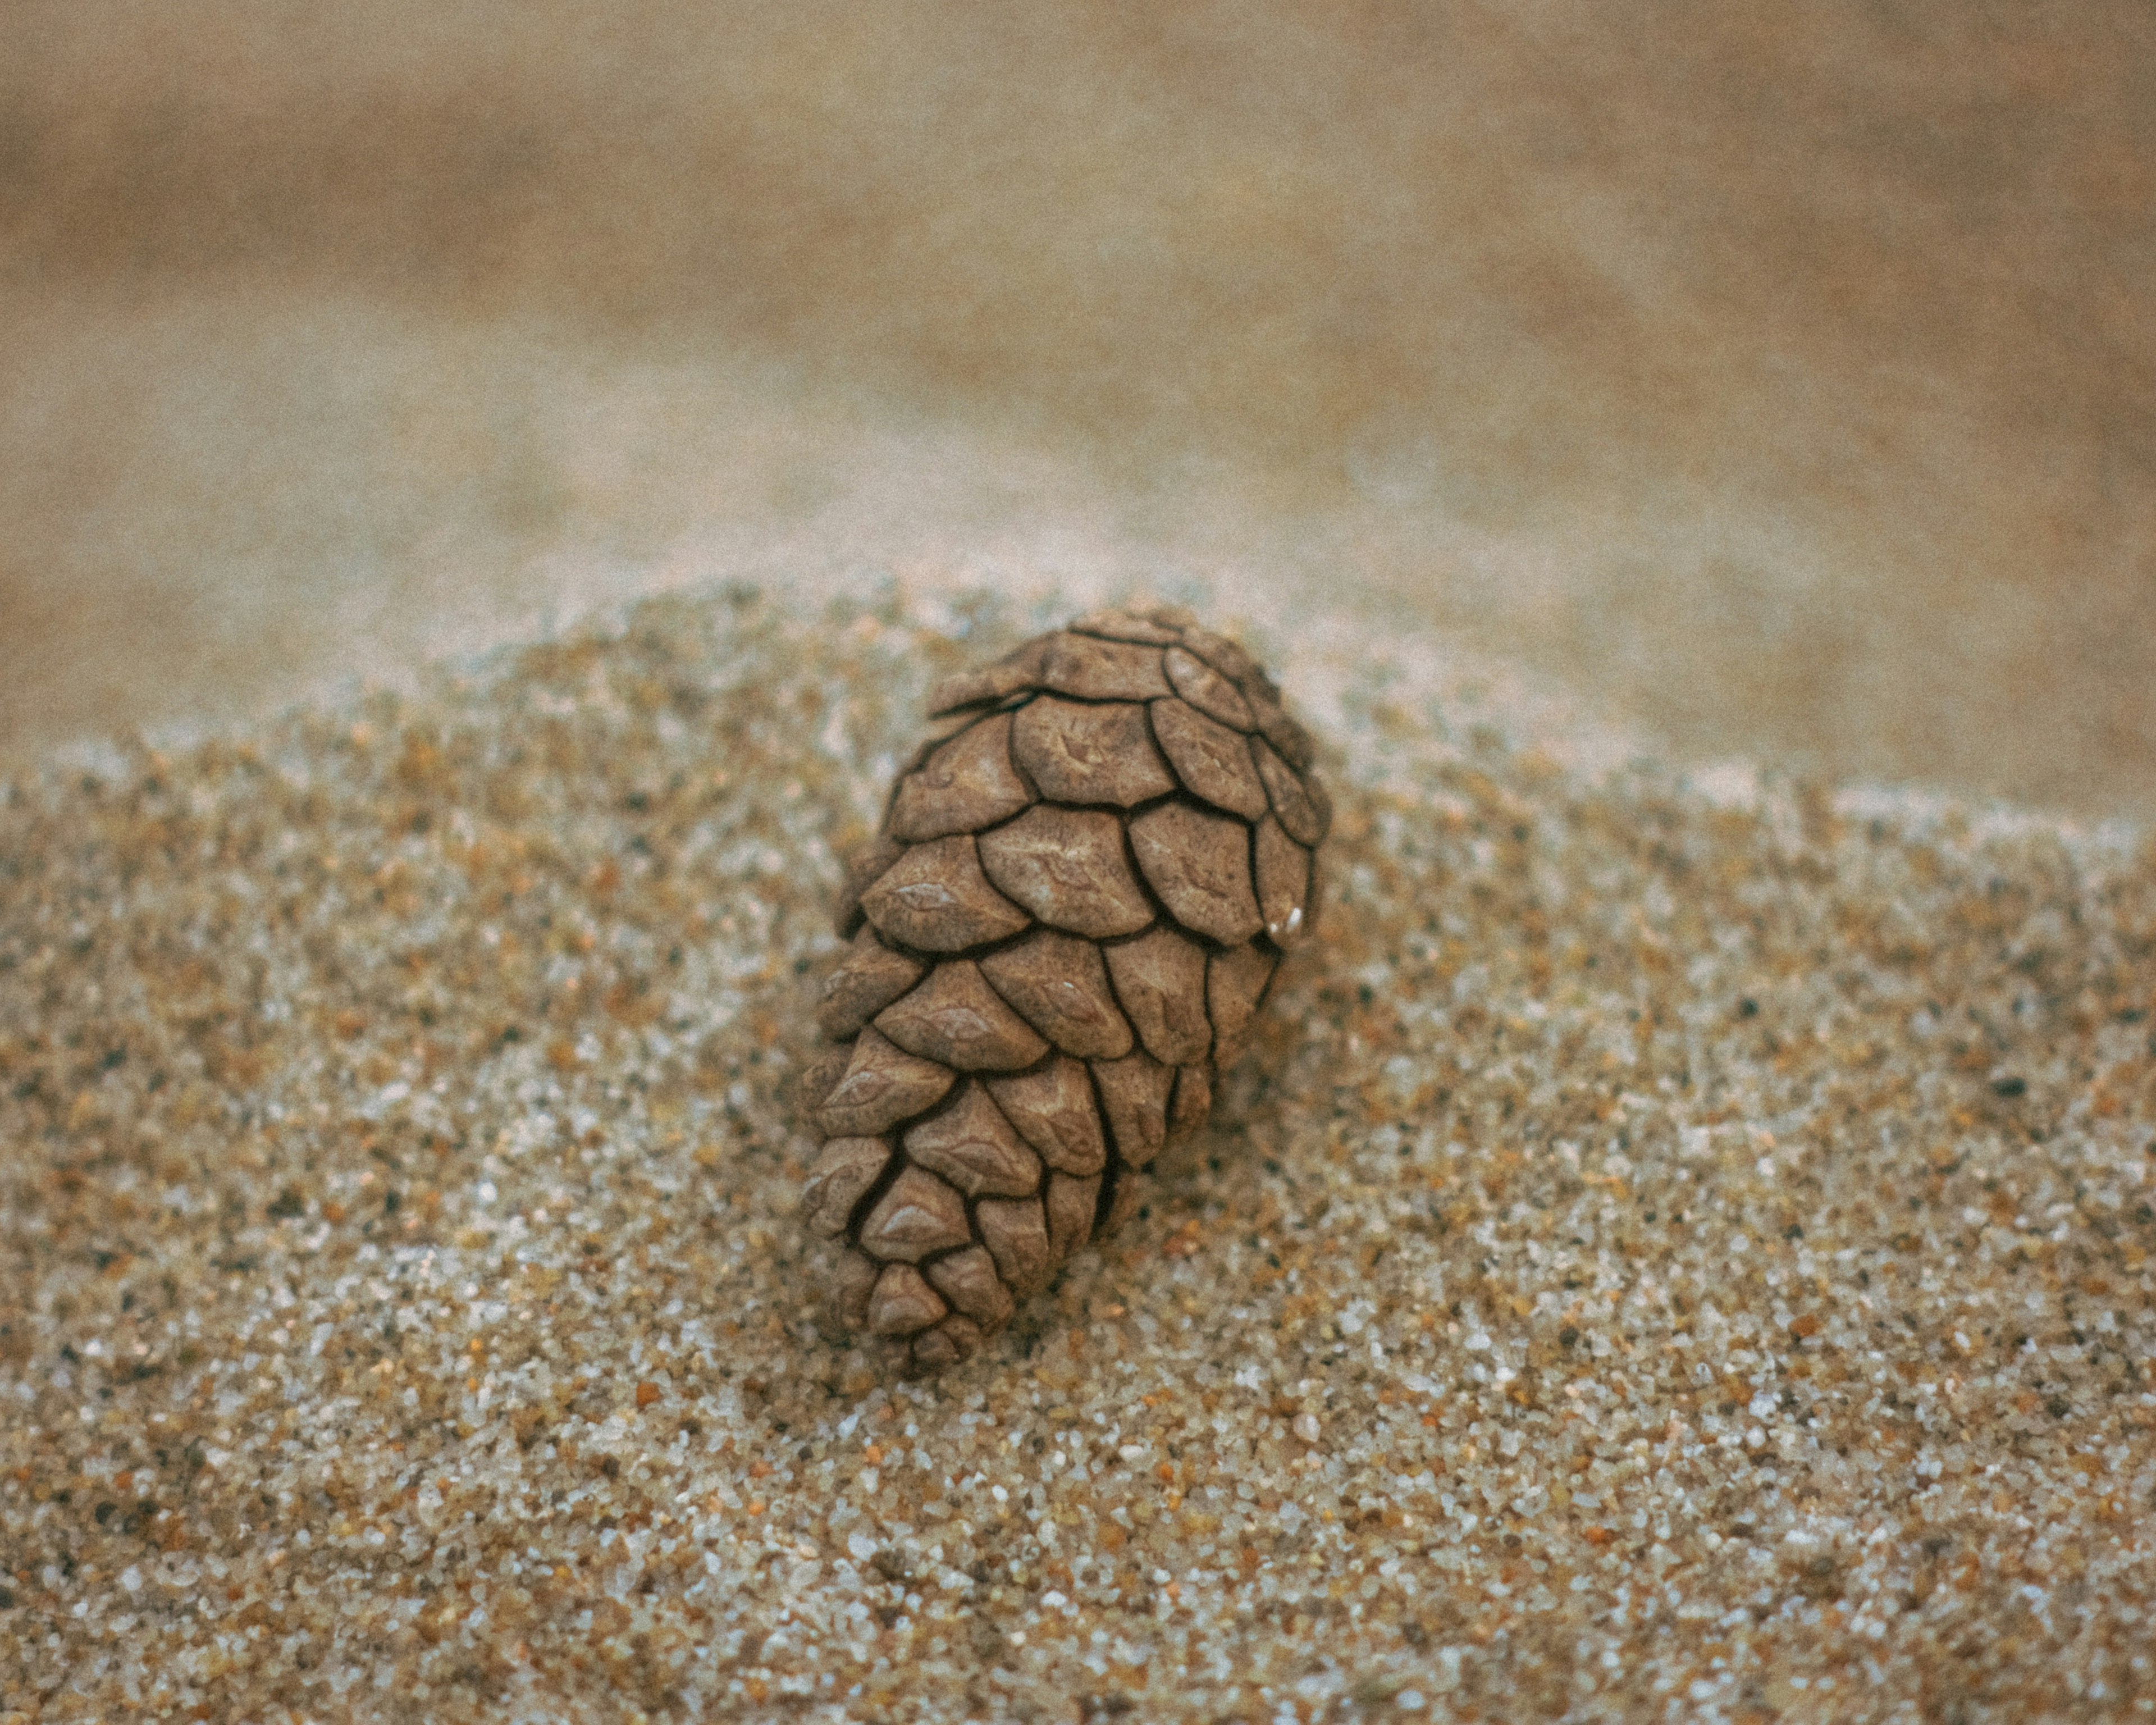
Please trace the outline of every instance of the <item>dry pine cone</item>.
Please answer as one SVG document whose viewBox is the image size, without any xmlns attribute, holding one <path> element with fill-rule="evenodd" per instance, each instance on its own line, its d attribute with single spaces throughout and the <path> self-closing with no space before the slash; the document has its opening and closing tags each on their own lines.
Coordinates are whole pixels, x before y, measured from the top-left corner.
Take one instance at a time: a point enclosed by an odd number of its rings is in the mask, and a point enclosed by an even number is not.
<svg viewBox="0 0 2156 1725">
<path fill-rule="evenodd" d="M 1311 932 L 1319 899 L 1315 853 L 1331 822 L 1307 733 L 1283 711 L 1276 687 L 1245 651 L 1178 608 L 1095 614 L 934 691 L 931 733 L 891 793 L 880 838 L 852 868 L 837 920 L 851 951 L 824 984 L 817 1017 L 838 1048 L 811 1067 L 805 1089 L 826 1142 L 802 1198 L 807 1227 L 841 1244 L 831 1302 L 845 1327 L 906 1343 L 913 1370 L 932 1372 L 969 1355 L 1083 1245 L 1135 1210 L 1142 1176 L 1170 1140 L 1204 1123 L 1218 1076 L 1236 1060 L 1283 951 Z"/>
</svg>

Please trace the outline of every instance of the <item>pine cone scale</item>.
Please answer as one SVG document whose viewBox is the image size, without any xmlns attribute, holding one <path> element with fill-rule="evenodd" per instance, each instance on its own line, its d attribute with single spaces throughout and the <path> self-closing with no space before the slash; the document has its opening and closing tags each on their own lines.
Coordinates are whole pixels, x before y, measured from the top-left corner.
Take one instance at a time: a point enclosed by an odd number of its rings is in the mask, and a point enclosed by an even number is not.
<svg viewBox="0 0 2156 1725">
<path fill-rule="evenodd" d="M 870 1303 L 867 1326 L 873 1333 L 893 1337 L 906 1336 L 927 1328 L 943 1317 L 949 1308 L 911 1264 L 896 1263 L 888 1266 L 879 1276 Z"/>
<path fill-rule="evenodd" d="M 1055 693 L 1096 701 L 1142 701 L 1171 694 L 1158 646 L 1113 641 L 1065 633 L 1050 638 L 1040 675 L 1043 686 Z"/>
<path fill-rule="evenodd" d="M 1081 703 L 1045 695 L 1026 704 L 1010 720 L 1014 760 L 1042 796 L 1055 802 L 1079 804 L 1105 803 L 1129 808 L 1173 793 L 1178 783 L 1154 742 L 1145 707 L 1132 702 Z"/>
<path fill-rule="evenodd" d="M 1039 1190 L 1043 1174 L 1040 1159 L 1019 1135 L 986 1090 L 971 1081 L 961 1088 L 957 1102 L 907 1129 L 902 1140 L 906 1156 L 914 1165 L 936 1173 L 967 1197 L 1023 1198 Z"/>
<path fill-rule="evenodd" d="M 1119 1060 L 1090 1063 L 1112 1148 L 1122 1163 L 1143 1168 L 1152 1162 L 1166 1142 L 1168 1109 L 1174 1079 L 1174 1069 L 1141 1051 Z"/>
<path fill-rule="evenodd" d="M 1029 642 L 992 665 L 946 679 L 931 694 L 928 708 L 932 717 L 938 718 L 973 706 L 989 705 L 1037 685 L 1050 638 L 1041 637 Z"/>
<path fill-rule="evenodd" d="M 891 1147 L 880 1138 L 834 1138 L 827 1142 L 803 1190 L 801 1209 L 809 1230 L 827 1238 L 844 1233 L 860 1200 L 878 1181 L 891 1159 Z"/>
<path fill-rule="evenodd" d="M 971 1238 L 963 1203 L 953 1188 L 920 1166 L 906 1168 L 870 1211 L 862 1225 L 861 1238 L 874 1256 L 912 1263 L 934 1252 L 963 1245 Z"/>
<path fill-rule="evenodd" d="M 846 960 L 825 982 L 817 1010 L 819 1029 L 834 1040 L 850 1040 L 878 1014 L 913 988 L 927 969 L 921 961 L 885 947 L 871 931 L 865 930 L 856 938 Z"/>
<path fill-rule="evenodd" d="M 986 1086 L 1006 1117 L 1052 1168 L 1081 1177 L 1098 1173 L 1105 1167 L 1107 1155 L 1106 1138 L 1086 1067 L 1074 1059 L 1058 1058 L 1036 1071 L 1014 1078 L 986 1081 Z"/>
<path fill-rule="evenodd" d="M 1247 732 L 1255 725 L 1249 704 L 1232 681 L 1189 652 L 1180 647 L 1168 650 L 1163 656 L 1163 669 L 1177 696 L 1199 711 L 1235 731 Z"/>
<path fill-rule="evenodd" d="M 908 1055 L 872 1029 L 865 1029 L 856 1039 L 850 1063 L 834 1088 L 824 1099 L 819 1114 L 826 1131 L 835 1136 L 874 1137 L 934 1105 L 955 1081 L 956 1074 L 939 1063 Z"/>
<path fill-rule="evenodd" d="M 1111 991 L 1107 968 L 1100 944 L 1044 928 L 981 959 L 979 967 L 991 986 L 1038 1034 L 1067 1055 L 1116 1057 L 1130 1050 L 1134 1034 Z"/>
<path fill-rule="evenodd" d="M 1172 648 L 1182 639 L 1179 623 L 1194 620 L 1187 611 L 1165 607 L 1160 614 L 1178 620 L 1164 624 L 1123 608 L 1111 608 L 1082 615 L 1070 625 L 1070 634 L 1094 636 L 1112 641 Z"/>
<path fill-rule="evenodd" d="M 957 1311 L 988 1329 L 1000 1327 L 1015 1311 L 1015 1301 L 998 1271 L 993 1259 L 984 1246 L 972 1245 L 932 1264 L 926 1275 L 933 1286 Z"/>
<path fill-rule="evenodd" d="M 978 841 L 982 869 L 997 890 L 1050 927 L 1096 939 L 1137 932 L 1152 922 L 1152 909 L 1127 859 L 1123 824 L 1111 813 L 1040 803 L 1011 822 L 984 834 Z"/>
<path fill-rule="evenodd" d="M 984 1200 L 976 1207 L 976 1219 L 981 1237 L 1002 1278 L 1016 1298 L 1024 1298 L 1045 1287 L 1054 1266 L 1043 1208 L 1037 1199 L 1010 1201 Z"/>
<path fill-rule="evenodd" d="M 1186 804 L 1170 803 L 1149 810 L 1130 822 L 1129 835 L 1142 874 L 1165 906 L 1180 924 L 1224 946 L 1254 938 L 1263 927 L 1250 873 L 1250 830 L 1245 823 Z"/>
<path fill-rule="evenodd" d="M 1124 1008 L 1147 1050 L 1161 1061 L 1183 1065 L 1207 1058 L 1213 1036 L 1204 1004 L 1205 952 L 1196 943 L 1166 927 L 1157 927 L 1132 940 L 1112 945 L 1106 949 L 1106 967 Z"/>
<path fill-rule="evenodd" d="M 1027 912 L 996 890 L 983 870 L 975 838 L 960 834 L 908 849 L 860 898 L 868 921 L 897 945 L 936 953 L 957 953 L 998 941 L 1023 930 L 1030 921 Z"/>
<path fill-rule="evenodd" d="M 1011 749 L 1012 716 L 999 714 L 978 721 L 939 746 L 922 765 L 901 779 L 887 827 L 891 838 L 910 844 L 947 836 L 977 832 L 1019 812 L 1033 800 L 1031 791 L 1014 767 Z"/>
<path fill-rule="evenodd" d="M 1016 1071 L 1037 1064 L 1048 1052 L 1048 1043 L 989 986 L 978 963 L 962 959 L 937 964 L 921 983 L 875 1017 L 875 1028 L 905 1052 L 963 1071 Z"/>
<path fill-rule="evenodd" d="M 1311 858 L 1309 853 L 1296 844 L 1269 813 L 1258 824 L 1253 841 L 1253 859 L 1260 911 L 1268 937 L 1284 948 L 1300 942 L 1310 920 Z"/>
<path fill-rule="evenodd" d="M 1154 735 L 1186 787 L 1205 802 L 1252 822 L 1265 816 L 1269 807 L 1267 790 L 1258 773 L 1245 736 L 1182 700 L 1152 702 L 1150 711 Z"/>
<path fill-rule="evenodd" d="M 1265 786 L 1273 814 L 1290 837 L 1301 845 L 1313 846 L 1322 839 L 1328 824 L 1299 773 L 1291 768 L 1265 738 L 1253 738 L 1250 746 L 1259 776 Z"/>
</svg>

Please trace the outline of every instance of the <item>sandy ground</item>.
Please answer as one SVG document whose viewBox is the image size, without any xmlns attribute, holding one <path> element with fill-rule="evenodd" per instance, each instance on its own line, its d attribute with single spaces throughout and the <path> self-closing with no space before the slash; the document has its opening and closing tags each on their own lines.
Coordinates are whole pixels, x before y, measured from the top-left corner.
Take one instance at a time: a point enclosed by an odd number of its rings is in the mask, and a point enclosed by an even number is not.
<svg viewBox="0 0 2156 1725">
<path fill-rule="evenodd" d="M 175 13 L 93 0 L 19 0 L 0 33 L 0 749 L 207 712 L 254 712 L 347 674 L 397 678 L 431 650 L 502 639 L 526 619 L 755 566 L 831 583 L 916 562 L 1188 569 L 1451 630 L 1487 653 L 1538 666 L 1694 756 L 1734 752 L 2005 793 L 2087 814 L 2156 808 L 2156 40 L 2137 0 L 2008 10 L 1833 0 L 1758 16 L 1691 0 L 1607 11 L 1561 4 L 838 5 L 520 7 L 227 3 Z"/>
<path fill-rule="evenodd" d="M 1078 1263 L 980 1358 L 930 1385 L 901 1385 L 821 1333 L 790 1202 L 816 1150 L 793 1097 L 841 851 L 865 834 L 930 678 L 1020 626 L 996 604 L 896 594 L 819 615 L 740 595 L 652 601 L 621 625 L 169 757 L 132 747 L 15 785 L 0 814 L 0 1088 L 9 1307 L 0 1309 L 1 1717 L 303 1718 L 2090 1719 L 2149 1712 L 2156 1487 L 2156 853 L 2133 830 L 2078 839 L 2034 819 L 1722 770 L 1691 780 L 1635 763 L 1422 639 L 1291 623 L 1265 633 L 1325 738 L 1341 798 L 1325 937 L 1299 956 L 1205 1137 L 1123 1235 Z"/>
<path fill-rule="evenodd" d="M 231 5 L 180 13 L 31 0 L 0 23 L 0 1717 L 2080 1720 L 2156 1712 L 2156 441 L 2150 14 L 2121 0 L 2041 13 L 1823 3 L 1763 23 L 1709 6 L 1367 7 L 523 8 Z M 940 669 L 1133 586 L 1243 624 L 1322 734 L 1341 803 L 1334 911 L 1200 1144 L 1127 1235 L 1074 1268 L 985 1358 L 932 1387 L 895 1385 L 816 1330 L 788 1208 L 811 1149 L 793 1098 L 833 885 Z"/>
</svg>

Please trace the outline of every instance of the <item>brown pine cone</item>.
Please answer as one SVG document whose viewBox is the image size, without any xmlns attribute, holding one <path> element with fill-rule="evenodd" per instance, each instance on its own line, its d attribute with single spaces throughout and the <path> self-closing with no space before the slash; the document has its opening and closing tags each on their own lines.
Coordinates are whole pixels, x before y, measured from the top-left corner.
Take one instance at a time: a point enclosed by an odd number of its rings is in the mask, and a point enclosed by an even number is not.
<svg viewBox="0 0 2156 1725">
<path fill-rule="evenodd" d="M 839 1047 L 810 1069 L 806 1099 L 827 1142 L 802 1197 L 807 1227 L 841 1244 L 831 1303 L 844 1327 L 906 1343 L 913 1369 L 930 1373 L 969 1355 L 1082 1245 L 1135 1211 L 1142 1177 L 1168 1141 L 1204 1123 L 1219 1076 L 1237 1059 L 1282 952 L 1310 933 L 1319 906 L 1316 853 L 1332 819 L 1307 732 L 1283 711 L 1276 687 L 1247 654 L 1179 608 L 1096 613 L 933 691 L 931 734 L 892 792 L 880 839 L 853 865 L 837 921 L 852 950 L 824 986 L 818 1021 Z"/>
</svg>

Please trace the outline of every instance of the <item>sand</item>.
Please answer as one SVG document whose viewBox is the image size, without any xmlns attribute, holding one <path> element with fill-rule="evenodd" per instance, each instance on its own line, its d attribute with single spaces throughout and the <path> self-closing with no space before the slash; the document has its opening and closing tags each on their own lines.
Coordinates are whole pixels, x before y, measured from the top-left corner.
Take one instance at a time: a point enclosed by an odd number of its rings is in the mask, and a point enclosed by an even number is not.
<svg viewBox="0 0 2156 1725">
<path fill-rule="evenodd" d="M 886 586 L 819 613 L 738 588 L 653 601 L 611 622 L 178 749 L 127 742 L 15 778 L 0 796 L 0 1719 L 2100 1719 L 2155 1710 L 2156 856 L 2146 838 L 1916 794 L 1654 765 L 1429 636 L 1276 624 L 1255 634 L 1322 737 L 1340 807 L 1325 937 L 1301 953 L 1215 1119 L 1126 1235 L 1079 1262 L 978 1361 L 930 1384 L 897 1383 L 819 1332 L 789 1205 L 814 1147 L 793 1101 L 841 850 L 863 835 L 930 680 L 1054 611 Z"/>
<path fill-rule="evenodd" d="M 1812 0 L 1799 11 L 1696 1 L 1150 1 L 1144 6 L 832 0 L 528 0 L 511 8 L 435 0 L 219 0 L 180 12 L 128 0 L 10 0 L 0 21 L 0 771 L 87 730 L 272 711 L 353 668 L 392 680 L 418 660 L 507 639 L 505 621 L 753 569 L 776 585 L 822 562 L 937 565 L 1017 544 L 1028 564 L 1196 565 L 1422 623 L 1542 670 L 1697 753 L 1741 750 L 1844 777 L 1913 778 L 2078 813 L 2156 819 L 2156 13 L 2144 0 L 1975 8 L 1958 0 Z"/>
</svg>

